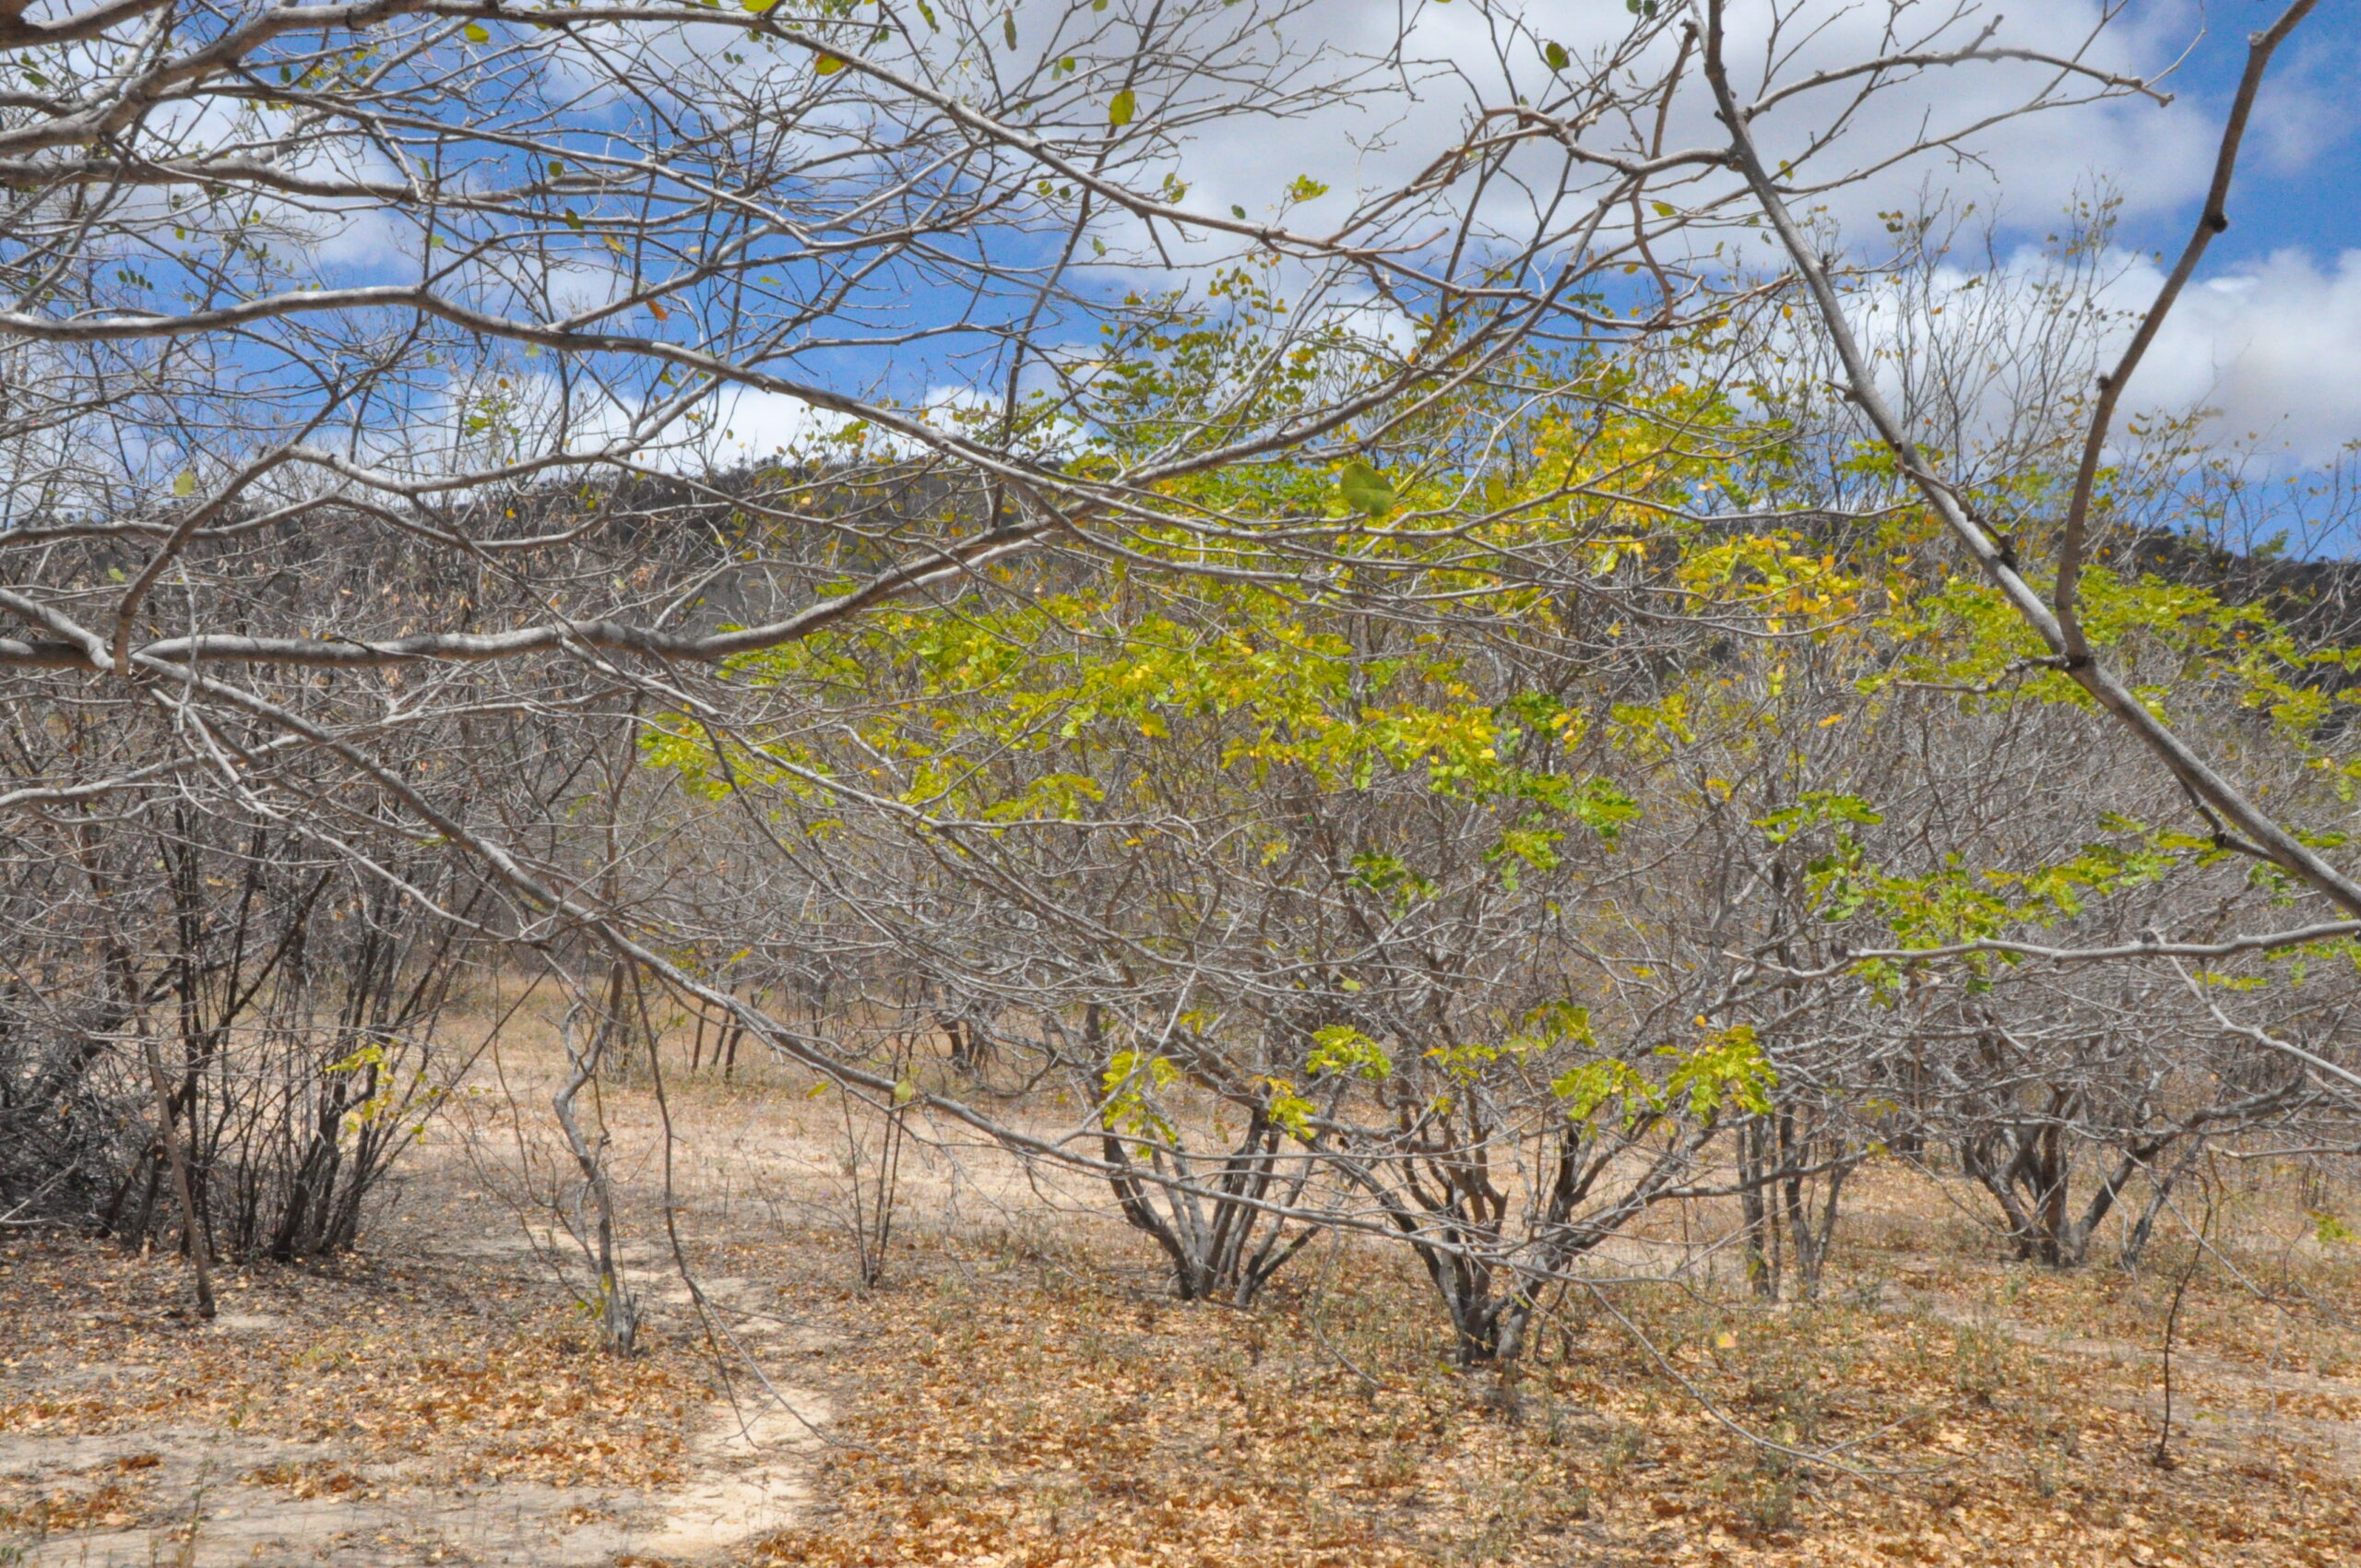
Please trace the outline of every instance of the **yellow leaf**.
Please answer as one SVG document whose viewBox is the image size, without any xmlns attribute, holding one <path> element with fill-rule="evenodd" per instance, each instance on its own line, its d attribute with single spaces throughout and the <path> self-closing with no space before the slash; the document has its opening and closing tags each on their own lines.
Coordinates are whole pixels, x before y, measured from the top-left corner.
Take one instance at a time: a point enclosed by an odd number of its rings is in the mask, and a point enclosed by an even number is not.
<svg viewBox="0 0 2361 1568">
<path fill-rule="evenodd" d="M 469 23 L 462 30 L 464 37 L 470 42 L 482 43 L 490 42 L 491 35 L 488 30 L 480 24 Z"/>
<path fill-rule="evenodd" d="M 1109 107 L 1109 121 L 1111 125 L 1121 127 L 1129 124 L 1134 116 L 1136 110 L 1136 96 L 1133 89 L 1127 88 L 1115 95 Z"/>
<path fill-rule="evenodd" d="M 194 494 L 197 487 L 197 476 L 192 471 L 184 471 L 175 478 L 172 486 L 174 495 L 184 497 Z"/>
</svg>

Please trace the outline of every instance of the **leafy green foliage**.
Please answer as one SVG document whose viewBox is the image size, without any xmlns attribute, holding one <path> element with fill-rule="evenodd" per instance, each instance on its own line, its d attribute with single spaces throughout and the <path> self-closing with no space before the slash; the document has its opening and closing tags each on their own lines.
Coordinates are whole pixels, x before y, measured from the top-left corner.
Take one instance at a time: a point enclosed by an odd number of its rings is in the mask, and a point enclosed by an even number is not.
<svg viewBox="0 0 2361 1568">
<path fill-rule="evenodd" d="M 1346 465 L 1338 479 L 1338 492 L 1348 507 L 1373 517 L 1382 517 L 1395 506 L 1397 498 L 1393 487 L 1377 469 L 1364 460 L 1355 459 Z"/>
<path fill-rule="evenodd" d="M 1626 1126 L 1679 1107 L 1697 1121 L 1712 1121 L 1731 1109 L 1763 1114 L 1771 1109 L 1770 1094 L 1779 1081 L 1751 1025 L 1741 1024 L 1709 1032 L 1689 1050 L 1667 1045 L 1655 1053 L 1672 1063 L 1669 1073 L 1653 1078 L 1635 1063 L 1619 1056 L 1607 1056 L 1572 1067 L 1551 1082 L 1550 1088 L 1572 1122 L 1587 1122 L 1610 1104 L 1619 1105 Z"/>
</svg>

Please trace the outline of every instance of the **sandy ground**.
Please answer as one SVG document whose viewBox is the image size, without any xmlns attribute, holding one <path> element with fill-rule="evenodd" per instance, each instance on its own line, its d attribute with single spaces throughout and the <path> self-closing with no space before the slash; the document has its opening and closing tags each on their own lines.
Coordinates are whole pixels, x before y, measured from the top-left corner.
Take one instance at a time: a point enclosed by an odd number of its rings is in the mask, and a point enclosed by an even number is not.
<svg viewBox="0 0 2361 1568">
<path fill-rule="evenodd" d="M 84 1495 L 135 1482 L 120 1511 L 81 1509 L 83 1528 L 0 1530 L 0 1560 L 44 1566 L 276 1562 L 549 1564 L 549 1568 L 586 1568 L 636 1560 L 687 1564 L 720 1561 L 731 1549 L 797 1522 L 811 1503 L 810 1467 L 833 1413 L 828 1395 L 774 1375 L 765 1384 L 742 1377 L 730 1396 L 704 1398 L 685 1414 L 670 1484 L 628 1487 L 511 1479 L 453 1482 L 434 1458 L 378 1458 L 366 1442 L 226 1429 L 220 1423 L 136 1425 L 118 1431 L 0 1431 L 0 1483 L 22 1496 Z M 531 1251 L 528 1236 L 495 1229 L 426 1261 L 470 1276 L 513 1268 Z M 804 1364 L 825 1344 L 798 1343 L 795 1331 L 770 1314 L 749 1315 L 735 1326 L 740 1340 L 764 1362 Z M 641 1247 L 625 1277 L 648 1301 L 651 1319 L 687 1320 L 688 1292 Z M 301 1328 L 275 1313 L 231 1310 L 196 1332 L 220 1340 L 290 1341 Z M 141 1369 L 100 1363 L 23 1383 L 139 1386 Z M 723 1307 L 747 1293 L 746 1281 L 717 1277 L 699 1283 Z"/>
</svg>

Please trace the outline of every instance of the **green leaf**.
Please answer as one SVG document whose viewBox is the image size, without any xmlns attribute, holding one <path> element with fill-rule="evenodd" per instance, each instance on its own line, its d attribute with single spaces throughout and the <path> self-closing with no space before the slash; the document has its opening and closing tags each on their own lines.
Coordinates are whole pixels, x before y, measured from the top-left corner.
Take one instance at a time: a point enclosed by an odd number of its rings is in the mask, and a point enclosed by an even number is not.
<svg viewBox="0 0 2361 1568">
<path fill-rule="evenodd" d="M 198 481 L 195 471 L 184 471 L 175 478 L 172 484 L 172 491 L 176 496 L 186 497 L 194 494 L 197 488 Z"/>
<path fill-rule="evenodd" d="M 844 68 L 845 63 L 841 58 L 829 54 L 823 53 L 815 56 L 814 66 L 815 74 L 825 77 L 836 74 Z"/>
<path fill-rule="evenodd" d="M 1570 54 L 1560 42 L 1552 42 L 1544 46 L 1543 56 L 1545 62 L 1552 71 L 1562 71 L 1570 65 Z"/>
<path fill-rule="evenodd" d="M 779 0 L 741 0 L 742 7 L 749 13 L 759 16 L 765 14 L 776 6 Z"/>
<path fill-rule="evenodd" d="M 1322 1028 L 1314 1033 L 1314 1048 L 1306 1061 L 1309 1071 L 1314 1075 L 1353 1073 L 1375 1082 L 1392 1075 L 1393 1062 L 1379 1044 L 1351 1026 L 1339 1024 Z"/>
<path fill-rule="evenodd" d="M 906 1076 L 896 1084 L 893 1098 L 894 1104 L 898 1107 L 906 1105 L 917 1097 L 918 1090 L 916 1085 L 909 1077 Z"/>
<path fill-rule="evenodd" d="M 1007 46 L 1013 50 L 1018 46 L 1018 33 L 1013 10 L 1005 14 L 1003 30 Z"/>
<path fill-rule="evenodd" d="M 1354 509 L 1372 517 L 1382 517 L 1397 504 L 1395 492 L 1381 472 L 1364 460 L 1356 459 L 1347 464 L 1339 477 L 1338 489 L 1345 502 Z"/>
<path fill-rule="evenodd" d="M 1264 1081 L 1272 1093 L 1267 1113 L 1271 1121 L 1299 1139 L 1307 1138 L 1311 1134 L 1308 1121 L 1317 1109 L 1311 1101 L 1296 1093 L 1291 1080 L 1266 1077 Z"/>
<path fill-rule="evenodd" d="M 1133 89 L 1127 88 L 1116 94 L 1109 106 L 1109 120 L 1111 126 L 1121 127 L 1132 122 L 1136 111 L 1136 97 Z"/>
<path fill-rule="evenodd" d="M 1248 214 L 1242 206 L 1233 204 L 1230 209 L 1234 218 L 1241 221 L 1247 220 Z"/>
<path fill-rule="evenodd" d="M 1569 807 L 1574 816 L 1611 846 L 1618 840 L 1622 826 L 1640 818 L 1643 812 L 1637 800 L 1609 780 L 1594 777 L 1583 781 L 1569 800 Z"/>
<path fill-rule="evenodd" d="M 478 23 L 469 23 L 462 30 L 463 37 L 469 42 L 480 44 L 489 42 L 492 35 L 486 28 Z"/>
<path fill-rule="evenodd" d="M 1674 1047 L 1660 1048 L 1658 1054 L 1673 1058 L 1678 1063 L 1667 1075 L 1664 1087 L 1667 1098 L 1687 1092 L 1691 1115 L 1702 1121 L 1714 1119 L 1726 1104 L 1762 1115 L 1772 1109 L 1768 1092 L 1778 1085 L 1778 1076 L 1764 1052 L 1753 1027 L 1739 1025 L 1709 1035 L 1693 1050 L 1685 1053 Z"/>
</svg>

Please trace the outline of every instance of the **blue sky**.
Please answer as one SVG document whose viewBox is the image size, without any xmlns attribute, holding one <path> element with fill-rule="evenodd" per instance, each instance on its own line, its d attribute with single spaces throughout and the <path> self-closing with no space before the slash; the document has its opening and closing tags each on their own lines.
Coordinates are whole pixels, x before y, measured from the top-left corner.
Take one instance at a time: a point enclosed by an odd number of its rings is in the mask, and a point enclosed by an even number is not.
<svg viewBox="0 0 2361 1568">
<path fill-rule="evenodd" d="M 2267 87 L 2232 207 L 2233 222 L 2142 375 L 2133 401 L 2148 407 L 2220 408 L 2223 431 L 2276 445 L 2298 461 L 2318 461 L 2361 435 L 2361 0 L 2326 0 L 2284 53 Z M 2244 56 L 2245 34 L 2278 12 L 2253 0 L 2131 0 L 2098 47 L 2113 69 L 2153 74 L 2188 49 L 2170 107 L 2122 101 L 2018 121 L 2005 112 L 2047 73 L 2039 67 L 1957 66 L 1900 87 L 1863 117 L 1839 162 L 1880 172 L 1829 198 L 1845 233 L 1875 238 L 1877 211 L 1911 206 L 1928 183 L 2003 220 L 2002 254 L 2058 228 L 2066 203 L 2104 185 L 2121 193 L 2124 279 L 2108 303 L 2137 310 L 2154 279 L 2139 255 L 2178 249 L 2197 214 L 2213 139 Z M 1174 159 L 1197 210 L 1272 213 L 1297 175 L 1311 175 L 1335 193 L 1305 208 L 1300 226 L 1317 232 L 1360 193 L 1394 188 L 1465 134 L 1470 107 L 1547 91 L 1539 39 L 1590 48 L 1628 34 L 1631 18 L 1611 0 L 1534 0 L 1529 6 L 1413 5 L 1415 70 L 1397 79 L 1376 72 L 1355 93 L 1275 132 L 1271 120 L 1241 114 L 1197 125 Z M 799 368 L 854 393 L 885 382 L 906 398 L 977 386 L 990 367 L 937 341 L 801 358 Z M 1400 12 L 1375 0 L 1318 0 L 1287 23 L 1295 43 L 1370 62 L 1391 50 Z M 2035 7 L 1992 0 L 2007 20 L 2000 42 L 2061 53 L 2079 48 L 2107 0 L 2046 0 Z M 1877 52 L 1883 6 L 1809 0 L 1813 57 L 1792 72 Z M 961 293 L 896 271 L 856 302 L 877 321 L 919 326 Z M 810 422 L 807 408 L 775 394 L 730 399 L 726 420 L 746 449 L 761 451 Z M 1915 137 L 1928 113 L 1953 125 L 1997 122 L 1964 164 L 1921 157 L 1884 170 L 1877 153 Z M 1841 90 L 1775 112 L 1759 129 L 1774 158 L 1809 142 L 1815 119 L 1842 111 Z M 1709 103 L 1692 77 L 1674 107 L 1674 146 L 1714 140 Z M 1017 0 L 1026 39 L 1042 48 L 1068 0 Z M 1518 14 L 1530 29 L 1501 53 L 1489 20 Z M 1733 35 L 1774 14 L 1769 0 L 1733 5 Z M 1117 289 L 1179 281 L 1152 272 L 1082 279 Z M 1213 262 L 1227 240 L 1195 251 L 1165 233 L 1185 267 Z M 614 286 L 609 272 L 585 265 L 581 287 Z M 1091 343 L 1087 322 L 1072 322 L 1077 349 Z M 1141 112 L 1153 120 L 1174 107 L 1156 101 Z"/>
<path fill-rule="evenodd" d="M 2257 262 L 2277 250 L 2298 246 L 2324 262 L 2346 249 L 2361 248 L 2361 6 L 2354 0 L 2325 0 L 2282 50 L 2259 98 L 2253 133 L 2232 200 L 2233 228 L 2217 241 L 2209 257 L 2213 271 Z M 2248 0 L 2217 0 L 2177 30 L 2158 30 L 2164 37 L 2189 37 L 2202 25 L 2187 65 L 2171 79 L 2177 101 L 2158 114 L 2219 126 L 2246 61 L 2246 35 L 2282 7 Z M 2196 214 L 2201 189 L 2192 189 L 2173 221 L 2161 213 L 2142 214 L 2136 221 L 2140 239 L 2151 244 L 2178 244 Z"/>
</svg>

